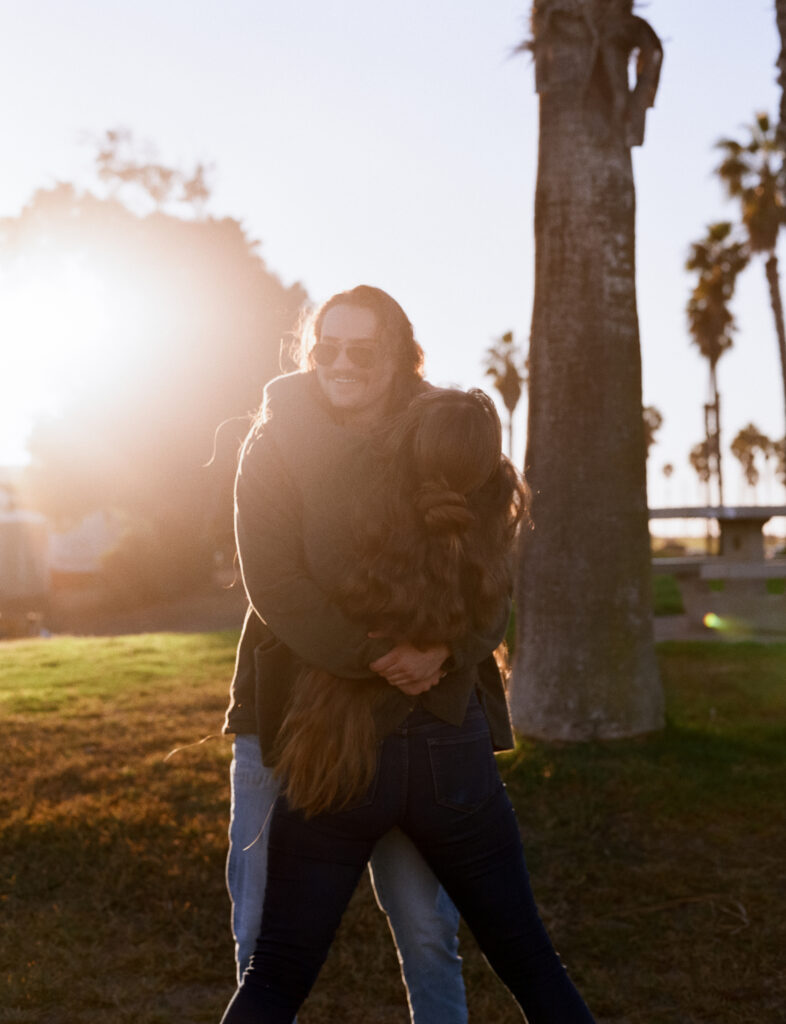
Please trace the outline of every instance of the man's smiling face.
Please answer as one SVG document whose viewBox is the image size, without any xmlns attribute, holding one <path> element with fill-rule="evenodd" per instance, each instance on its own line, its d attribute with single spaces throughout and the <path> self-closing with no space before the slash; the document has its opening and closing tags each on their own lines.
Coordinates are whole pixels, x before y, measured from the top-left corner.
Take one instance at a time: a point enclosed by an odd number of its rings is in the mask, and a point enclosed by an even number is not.
<svg viewBox="0 0 786 1024">
<path fill-rule="evenodd" d="M 323 392 L 333 407 L 343 413 L 345 421 L 357 423 L 371 422 L 384 412 L 397 369 L 395 353 L 383 349 L 379 340 L 377 318 L 373 311 L 364 307 L 346 304 L 338 304 L 328 310 L 323 319 L 318 344 L 329 346 L 335 351 L 335 359 L 331 363 L 321 364 L 315 358 L 317 379 Z M 358 365 L 358 359 L 351 358 L 354 350 L 362 350 L 360 362 L 367 365 Z"/>
</svg>

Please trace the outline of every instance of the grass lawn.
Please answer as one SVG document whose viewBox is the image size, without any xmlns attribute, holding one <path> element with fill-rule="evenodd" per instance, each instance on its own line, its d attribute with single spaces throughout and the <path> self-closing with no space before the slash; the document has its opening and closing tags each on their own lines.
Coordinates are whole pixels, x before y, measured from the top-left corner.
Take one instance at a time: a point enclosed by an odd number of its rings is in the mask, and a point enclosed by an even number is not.
<svg viewBox="0 0 786 1024">
<path fill-rule="evenodd" d="M 219 730 L 236 639 L 235 633 L 25 641 L 0 645 L 2 737 L 0 813 L 0 1022 L 19 1024 L 197 1024 L 217 1021 L 234 987 L 223 867 L 226 845 L 228 739 L 216 738 L 163 759 L 169 750 Z M 573 747 L 526 743 L 499 760 L 522 824 L 536 895 L 553 938 L 600 1023 L 631 1024 L 723 1024 L 780 1021 L 786 1005 L 784 874 L 786 856 L 786 645 L 700 643 L 662 644 L 659 653 L 670 719 L 664 734 L 641 740 Z M 391 941 L 364 882 L 348 911 L 326 967 L 300 1017 L 301 1024 L 403 1022 L 408 1019 Z M 521 1020 L 465 933 L 461 936 L 472 1021 L 483 1024 Z"/>
</svg>

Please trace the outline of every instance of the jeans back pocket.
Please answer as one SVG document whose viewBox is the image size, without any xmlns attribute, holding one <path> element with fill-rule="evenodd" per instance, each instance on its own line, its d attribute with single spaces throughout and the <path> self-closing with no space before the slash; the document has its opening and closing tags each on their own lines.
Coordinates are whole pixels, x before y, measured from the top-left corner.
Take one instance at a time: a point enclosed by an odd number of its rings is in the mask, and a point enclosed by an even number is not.
<svg viewBox="0 0 786 1024">
<path fill-rule="evenodd" d="M 436 802 L 443 806 L 460 811 L 469 812 L 476 810 L 494 793 L 499 783 L 499 778 L 488 731 L 482 734 L 449 738 L 428 738 L 428 748 Z"/>
</svg>

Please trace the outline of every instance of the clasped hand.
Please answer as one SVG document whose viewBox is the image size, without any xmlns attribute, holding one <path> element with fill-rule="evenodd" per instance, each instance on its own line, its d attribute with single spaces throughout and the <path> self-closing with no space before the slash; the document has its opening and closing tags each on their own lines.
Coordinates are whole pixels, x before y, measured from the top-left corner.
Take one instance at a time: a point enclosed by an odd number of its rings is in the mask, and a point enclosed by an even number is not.
<svg viewBox="0 0 786 1024">
<path fill-rule="evenodd" d="M 438 683 L 444 674 L 442 667 L 450 652 L 446 644 L 438 644 L 422 649 L 417 648 L 405 640 L 399 640 L 389 652 L 370 664 L 371 670 L 384 677 L 388 683 L 396 687 L 406 694 L 412 696 L 425 692 Z M 369 636 L 379 636 L 379 633 L 373 633 Z"/>
</svg>

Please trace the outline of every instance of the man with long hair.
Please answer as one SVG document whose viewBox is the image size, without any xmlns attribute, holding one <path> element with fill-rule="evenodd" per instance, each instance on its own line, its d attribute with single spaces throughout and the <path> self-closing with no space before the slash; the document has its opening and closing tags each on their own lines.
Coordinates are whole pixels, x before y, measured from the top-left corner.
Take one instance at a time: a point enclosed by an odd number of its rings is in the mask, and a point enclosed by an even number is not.
<svg viewBox="0 0 786 1024">
<path fill-rule="evenodd" d="M 246 443 L 237 480 L 238 543 L 244 580 L 272 634 L 256 651 L 262 754 L 283 776 L 284 792 L 275 802 L 270 821 L 268 892 L 253 959 L 222 1019 L 227 1024 L 290 1024 L 319 974 L 344 911 L 378 841 L 396 826 L 409 836 L 452 897 L 489 962 L 533 1024 L 592 1024 L 593 1017 L 568 976 L 537 912 L 514 811 L 492 752 L 514 745 L 502 683 L 492 652 L 503 638 L 510 605 L 510 563 L 518 524 L 526 514 L 526 491 L 501 449 L 501 426 L 492 402 L 483 392 L 435 389 L 414 396 L 401 414 L 370 438 L 337 436 L 332 460 L 312 458 L 310 429 L 318 425 L 322 444 L 337 428 L 332 416 L 310 421 L 306 436 L 288 398 L 305 383 L 357 412 L 374 381 L 355 389 L 356 378 L 344 367 L 326 386 L 309 374 L 279 379 L 268 386 L 266 415 Z M 318 365 L 333 366 L 350 323 L 368 334 L 371 325 L 339 305 L 336 317 L 326 317 L 313 355 Z M 285 489 L 258 505 L 259 480 L 272 477 Z M 325 503 L 330 480 L 343 482 L 343 496 Z M 283 473 L 293 463 L 300 468 L 299 487 Z M 381 362 L 360 348 L 354 362 Z M 298 506 L 297 531 L 288 513 Z"/>
<path fill-rule="evenodd" d="M 410 696 L 438 684 L 443 664 L 451 652 L 442 642 L 423 649 L 368 636 L 342 613 L 313 576 L 330 554 L 330 543 L 303 535 L 303 503 L 335 506 L 346 502 L 341 466 L 366 440 L 370 430 L 403 409 L 428 386 L 422 380 L 423 354 L 404 311 L 387 293 L 366 285 L 329 298 L 305 326 L 301 340 L 303 372 L 278 379 L 265 391 L 270 400 L 257 416 L 256 429 L 267 417 L 278 416 L 284 448 L 274 459 L 250 457 L 255 429 L 244 446 L 236 489 L 236 529 L 249 605 L 238 650 L 224 732 L 235 733 L 231 771 L 232 796 L 227 881 L 232 902 L 238 981 L 248 966 L 259 931 L 266 882 L 267 820 L 279 790 L 271 769 L 262 763 L 259 737 L 276 728 L 285 694 L 271 682 L 270 648 L 276 637 L 254 608 L 268 604 L 268 580 L 276 575 L 276 560 L 285 576 L 297 568 L 298 577 L 285 600 L 276 599 L 277 628 L 295 624 L 299 657 L 348 677 L 383 677 Z M 379 841 L 369 864 L 375 894 L 394 934 L 414 1024 L 465 1024 L 467 1013 L 457 939 L 458 913 L 410 841 L 396 829 Z M 306 618 L 308 631 L 298 626 Z"/>
</svg>

